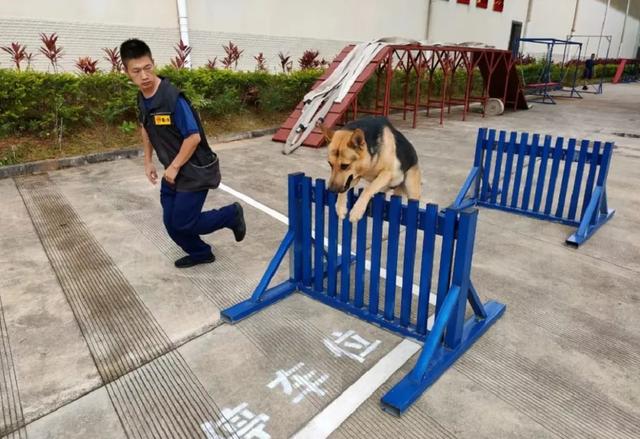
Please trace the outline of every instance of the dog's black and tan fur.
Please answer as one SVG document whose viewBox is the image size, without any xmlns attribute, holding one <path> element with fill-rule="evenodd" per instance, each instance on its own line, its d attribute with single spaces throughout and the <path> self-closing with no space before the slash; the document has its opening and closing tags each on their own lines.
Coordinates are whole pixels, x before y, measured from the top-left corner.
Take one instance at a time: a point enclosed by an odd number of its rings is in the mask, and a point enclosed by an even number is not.
<svg viewBox="0 0 640 439">
<path fill-rule="evenodd" d="M 347 191 L 363 179 L 369 183 L 350 211 L 349 217 L 352 222 L 356 222 L 362 217 L 371 198 L 378 192 L 393 189 L 396 195 L 405 195 L 410 199 L 420 199 L 421 191 L 421 175 L 416 152 L 412 144 L 384 117 L 367 117 L 349 123 L 336 132 L 320 125 L 328 143 L 328 160 L 331 167 L 331 174 L 328 184 L 328 189 L 339 194 L 336 209 L 341 220 L 347 215 Z"/>
</svg>

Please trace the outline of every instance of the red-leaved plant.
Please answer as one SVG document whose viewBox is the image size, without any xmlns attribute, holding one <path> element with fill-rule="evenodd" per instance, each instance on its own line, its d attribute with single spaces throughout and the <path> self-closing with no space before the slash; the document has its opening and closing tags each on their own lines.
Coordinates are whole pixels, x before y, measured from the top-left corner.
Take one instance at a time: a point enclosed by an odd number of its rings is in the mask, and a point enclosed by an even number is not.
<svg viewBox="0 0 640 439">
<path fill-rule="evenodd" d="M 226 54 L 226 55 L 221 62 L 226 69 L 231 69 L 232 67 L 237 70 L 237 65 L 241 55 L 245 50 L 240 50 L 238 46 L 229 41 L 228 46 L 222 46 Z"/>
<path fill-rule="evenodd" d="M 263 52 L 261 52 L 256 56 L 254 56 L 254 60 L 255 59 L 257 63 L 256 68 L 257 71 L 267 71 L 266 60 L 266 59 L 263 54 Z"/>
<path fill-rule="evenodd" d="M 289 59 L 291 58 L 289 54 L 287 52 L 286 56 L 283 52 L 279 52 L 278 55 L 283 73 L 290 72 L 292 68 L 292 61 Z"/>
<path fill-rule="evenodd" d="M 97 66 L 98 60 L 94 60 L 90 57 L 80 57 L 76 62 L 76 66 L 81 73 L 88 74 L 94 74 L 98 71 Z"/>
<path fill-rule="evenodd" d="M 20 64 L 24 59 L 30 60 L 26 52 L 26 46 L 22 46 L 21 44 L 16 42 L 12 42 L 10 46 L 4 46 L 0 48 L 11 56 L 13 61 L 16 66 L 16 70 L 21 71 Z"/>
<path fill-rule="evenodd" d="M 217 57 L 212 58 L 214 59 L 209 59 L 206 65 L 206 67 L 212 70 L 214 70 L 218 67 L 216 67 L 217 61 Z"/>
<path fill-rule="evenodd" d="M 49 36 L 44 33 L 40 33 L 40 37 L 43 44 L 43 47 L 40 48 L 40 52 L 50 61 L 53 68 L 54 72 L 57 72 L 59 59 L 62 57 L 63 52 L 63 48 L 57 46 L 58 37 L 56 33 L 53 33 Z"/>
<path fill-rule="evenodd" d="M 320 61 L 317 59 L 319 55 L 319 51 L 315 50 L 307 50 L 303 53 L 302 57 L 298 60 L 300 68 L 303 70 L 307 69 L 311 69 L 320 67 Z"/>
<path fill-rule="evenodd" d="M 102 48 L 103 52 L 107 55 L 104 59 L 110 62 L 112 67 L 111 68 L 111 72 L 123 72 L 123 66 L 119 52 L 118 48 L 116 47 L 112 49 L 110 48 Z"/>
<path fill-rule="evenodd" d="M 186 66 L 187 59 L 192 50 L 190 46 L 184 43 L 182 39 L 180 39 L 180 42 L 176 45 L 175 50 L 177 54 L 176 58 L 171 59 L 171 63 L 174 68 L 181 69 Z"/>
</svg>

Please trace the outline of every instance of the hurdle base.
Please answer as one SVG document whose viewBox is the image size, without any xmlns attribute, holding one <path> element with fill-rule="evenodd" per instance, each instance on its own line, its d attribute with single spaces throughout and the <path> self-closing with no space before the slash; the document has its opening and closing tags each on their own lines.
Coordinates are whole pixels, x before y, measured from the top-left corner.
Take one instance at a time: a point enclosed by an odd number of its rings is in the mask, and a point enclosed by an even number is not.
<svg viewBox="0 0 640 439">
<path fill-rule="evenodd" d="M 479 319 L 475 316 L 468 319 L 465 323 L 461 343 L 456 349 L 449 349 L 441 345 L 434 354 L 423 380 L 419 382 L 413 379 L 410 372 L 388 392 L 381 398 L 381 406 L 384 411 L 398 417 L 408 409 L 421 395 L 429 387 L 461 356 L 472 346 L 474 342 L 488 330 L 503 314 L 506 308 L 504 304 L 494 301 L 488 301 L 483 305 L 487 315 L 486 319 Z"/>
<path fill-rule="evenodd" d="M 585 242 L 603 225 L 613 217 L 615 213 L 615 209 L 609 209 L 606 215 L 601 215 L 596 223 L 596 224 L 590 226 L 587 231 L 584 235 L 579 235 L 578 230 L 574 233 L 566 240 L 566 244 L 576 248 Z"/>
<path fill-rule="evenodd" d="M 289 280 L 280 284 L 265 291 L 261 296 L 259 300 L 248 299 L 233 306 L 221 311 L 221 317 L 224 322 L 233 324 L 248 317 L 265 308 L 287 297 L 297 289 L 296 283 L 291 280 Z"/>
</svg>

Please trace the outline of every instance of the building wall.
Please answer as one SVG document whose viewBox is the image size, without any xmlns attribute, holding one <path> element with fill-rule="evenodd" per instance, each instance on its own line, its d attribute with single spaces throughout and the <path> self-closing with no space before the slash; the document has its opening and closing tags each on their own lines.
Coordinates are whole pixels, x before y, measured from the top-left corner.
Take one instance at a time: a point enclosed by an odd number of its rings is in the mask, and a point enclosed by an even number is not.
<svg viewBox="0 0 640 439">
<path fill-rule="evenodd" d="M 505 0 L 503 13 L 492 11 L 493 0 L 487 9 L 476 8 L 474 0 L 468 5 L 459 4 L 454 0 L 324 0 L 321 7 L 312 8 L 313 3 L 297 0 L 187 0 L 193 65 L 199 66 L 216 57 L 220 60 L 224 56 L 223 45 L 233 40 L 244 52 L 238 68 L 248 70 L 255 68 L 254 56 L 263 51 L 270 70 L 279 70 L 278 52 L 288 53 L 296 62 L 306 48 L 320 50 L 320 56 L 329 60 L 347 44 L 385 36 L 396 36 L 420 40 L 443 43 L 480 42 L 503 49 L 507 49 L 512 21 L 524 23 L 527 36 L 564 38 L 571 32 L 576 0 L 531 0 L 531 20 L 526 24 L 528 0 Z M 179 39 L 176 0 L 65 0 L 61 2 L 42 0 L 5 1 L 0 9 L 0 46 L 16 41 L 26 44 L 29 51 L 37 53 L 40 46 L 39 32 L 57 33 L 65 52 L 62 65 L 64 70 L 71 71 L 78 56 L 89 56 L 100 59 L 99 67 L 109 68 L 101 49 L 105 47 L 117 47 L 125 38 L 140 37 L 149 43 L 159 65 L 168 64 L 175 54 L 174 47 Z M 612 0 L 603 33 L 612 35 L 611 57 L 617 56 L 634 57 L 640 40 L 640 0 L 632 0 L 622 45 L 620 41 L 627 0 Z M 607 0 L 579 0 L 575 34 L 599 34 Z M 541 55 L 545 47 L 524 45 L 525 52 Z M 47 60 L 41 55 L 37 55 L 34 68 L 47 69 Z M 11 67 L 11 61 L 7 54 L 0 52 L 0 67 Z M 586 51 L 594 52 L 598 41 L 591 39 Z M 599 55 L 605 56 L 606 45 L 602 42 Z M 427 21 L 429 5 L 431 9 L 428 30 Z"/>
</svg>

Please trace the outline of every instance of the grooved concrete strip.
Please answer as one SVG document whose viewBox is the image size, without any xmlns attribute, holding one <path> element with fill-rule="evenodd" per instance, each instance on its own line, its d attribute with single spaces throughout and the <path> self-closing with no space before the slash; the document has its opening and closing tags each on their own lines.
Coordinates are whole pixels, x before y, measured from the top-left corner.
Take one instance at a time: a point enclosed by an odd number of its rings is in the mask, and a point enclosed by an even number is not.
<svg viewBox="0 0 640 439">
<path fill-rule="evenodd" d="M 220 414 L 214 402 L 178 354 L 172 352 L 171 342 L 111 260 L 89 232 L 65 199 L 44 175 L 18 180 L 18 187 L 54 270 L 72 308 L 99 371 L 127 434 L 136 437 L 176 437 L 172 432 L 184 432 L 184 438 L 199 430 L 202 419 L 220 420 Z M 172 426 L 166 427 L 166 415 L 159 408 L 173 411 Z"/>
<path fill-rule="evenodd" d="M 23 429 L 25 422 L 22 405 L 20 397 L 9 336 L 5 320 L 4 311 L 0 297 L 0 374 L 1 378 L 0 385 L 0 410 L 2 414 L 0 429 L 0 436 L 11 432 L 15 432 L 13 437 L 21 439 L 26 437 L 26 433 Z"/>
</svg>

